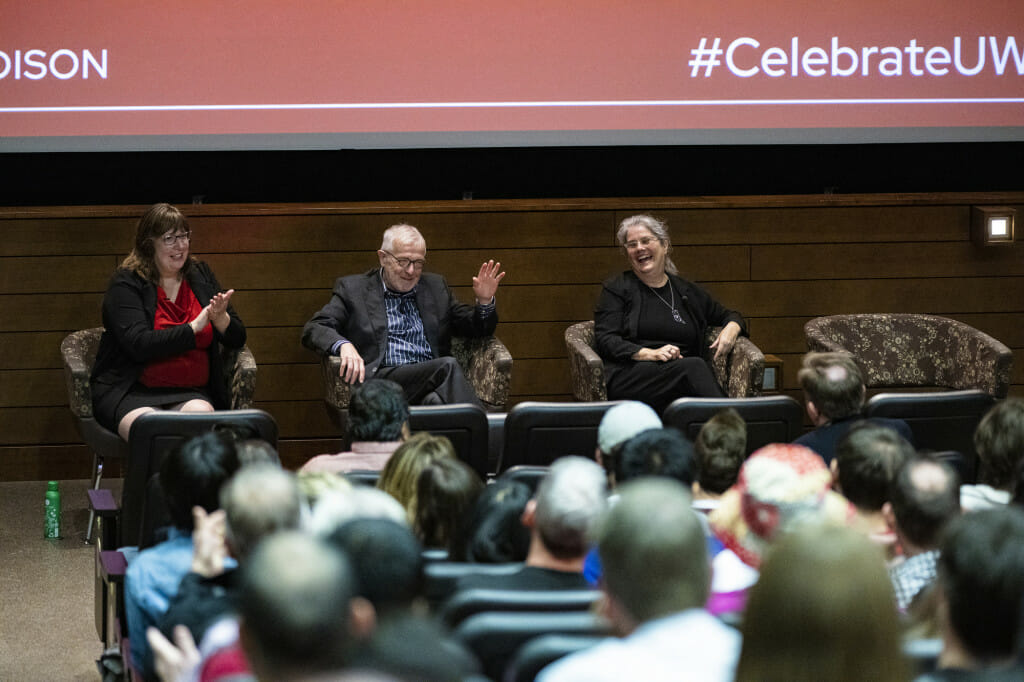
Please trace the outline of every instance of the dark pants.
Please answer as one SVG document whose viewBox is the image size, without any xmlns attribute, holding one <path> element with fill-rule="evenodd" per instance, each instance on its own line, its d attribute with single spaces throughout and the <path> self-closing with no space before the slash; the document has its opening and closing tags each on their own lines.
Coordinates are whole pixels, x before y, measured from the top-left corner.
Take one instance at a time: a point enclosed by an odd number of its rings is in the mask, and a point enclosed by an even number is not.
<svg viewBox="0 0 1024 682">
<path fill-rule="evenodd" d="M 465 377 L 461 368 L 455 358 L 448 356 L 418 363 L 379 368 L 374 376 L 394 381 L 403 387 L 407 399 L 410 405 L 470 403 L 483 407 L 472 386 Z"/>
<path fill-rule="evenodd" d="M 660 415 L 671 402 L 680 397 L 725 397 L 724 393 L 718 384 L 708 363 L 699 357 L 686 357 L 665 362 L 635 361 L 625 363 L 608 371 L 607 390 L 609 400 L 637 400 L 648 404 Z"/>
</svg>

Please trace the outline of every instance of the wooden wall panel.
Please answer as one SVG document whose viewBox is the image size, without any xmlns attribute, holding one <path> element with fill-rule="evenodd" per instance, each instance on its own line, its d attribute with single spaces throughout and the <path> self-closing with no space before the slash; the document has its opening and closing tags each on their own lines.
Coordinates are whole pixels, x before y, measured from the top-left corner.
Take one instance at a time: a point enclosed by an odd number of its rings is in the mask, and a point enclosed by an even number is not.
<svg viewBox="0 0 1024 682">
<path fill-rule="evenodd" d="M 500 260 L 508 274 L 499 291 L 500 337 L 515 357 L 510 402 L 571 399 L 564 341 L 565 327 L 591 317 L 603 278 L 628 266 L 614 239 L 618 220 L 646 211 L 668 221 L 674 245 L 673 257 L 685 277 L 701 282 L 725 304 L 746 314 L 754 343 L 784 360 L 783 392 L 801 397 L 794 378 L 804 351 L 803 324 L 813 316 L 849 312 L 925 312 L 952 316 L 989 333 L 1020 354 L 1024 349 L 1024 247 L 978 248 L 968 239 L 971 204 L 1024 206 L 1024 192 L 929 195 L 799 196 L 402 202 L 335 204 L 256 204 L 183 206 L 193 229 L 193 251 L 212 265 L 223 286 L 237 289 L 235 303 L 249 330 L 249 344 L 258 361 L 257 406 L 270 412 L 280 424 L 282 459 L 295 467 L 310 455 L 335 450 L 340 436 L 324 410 L 317 355 L 300 346 L 301 325 L 328 300 L 335 277 L 373 268 L 383 228 L 398 221 L 416 224 L 428 239 L 429 269 L 445 274 L 460 300 L 472 300 L 471 278 L 485 258 Z M 83 477 L 90 465 L 67 405 L 58 344 L 69 331 L 100 325 L 100 306 L 107 279 L 130 248 L 141 206 L 0 208 L 0 480 Z M 1014 368 L 1011 395 L 1024 395 L 1024 361 Z"/>
</svg>

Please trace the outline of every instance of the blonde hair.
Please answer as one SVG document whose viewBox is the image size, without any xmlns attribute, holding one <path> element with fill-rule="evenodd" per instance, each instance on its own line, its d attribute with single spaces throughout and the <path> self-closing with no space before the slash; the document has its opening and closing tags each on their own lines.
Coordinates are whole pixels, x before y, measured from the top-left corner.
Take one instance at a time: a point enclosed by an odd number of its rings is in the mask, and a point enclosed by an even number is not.
<svg viewBox="0 0 1024 682">
<path fill-rule="evenodd" d="M 455 458 L 455 452 L 448 438 L 441 436 L 433 436 L 425 431 L 412 436 L 393 453 L 385 465 L 377 482 L 377 488 L 391 495 L 405 508 L 409 523 L 412 524 L 416 516 L 417 504 L 417 490 L 419 475 L 431 464 L 445 457 Z"/>
</svg>

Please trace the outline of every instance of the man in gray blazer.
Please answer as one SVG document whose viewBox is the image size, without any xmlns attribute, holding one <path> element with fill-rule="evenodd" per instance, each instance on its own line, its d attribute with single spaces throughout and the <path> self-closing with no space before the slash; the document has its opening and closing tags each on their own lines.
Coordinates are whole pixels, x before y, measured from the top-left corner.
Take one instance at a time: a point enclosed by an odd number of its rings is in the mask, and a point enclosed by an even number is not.
<svg viewBox="0 0 1024 682">
<path fill-rule="evenodd" d="M 476 306 L 462 304 L 454 297 L 442 275 L 423 272 L 426 259 L 426 243 L 420 232 L 409 224 L 399 224 L 386 229 L 378 255 L 380 266 L 365 273 L 341 277 L 336 280 L 330 301 L 305 324 L 302 336 L 303 345 L 320 353 L 341 356 L 341 378 L 349 384 L 361 383 L 368 375 L 392 380 L 402 386 L 410 404 L 480 403 L 450 351 L 452 335 L 475 337 L 492 335 L 498 323 L 494 295 L 505 274 L 493 260 L 483 263 L 473 281 Z"/>
</svg>

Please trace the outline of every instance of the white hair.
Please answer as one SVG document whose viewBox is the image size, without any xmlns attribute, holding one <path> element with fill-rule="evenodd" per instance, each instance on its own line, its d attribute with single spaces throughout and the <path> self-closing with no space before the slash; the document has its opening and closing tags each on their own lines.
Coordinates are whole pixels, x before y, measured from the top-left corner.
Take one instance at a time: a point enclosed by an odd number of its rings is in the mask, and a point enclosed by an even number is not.
<svg viewBox="0 0 1024 682">
<path fill-rule="evenodd" d="M 607 500 L 607 485 L 605 473 L 594 461 L 577 456 L 566 456 L 556 460 L 539 486 L 535 497 L 536 503 L 535 519 L 537 529 L 545 546 L 556 556 L 579 556 L 587 552 L 587 537 L 592 525 L 605 508 Z"/>
<path fill-rule="evenodd" d="M 378 489 L 360 485 L 355 485 L 348 491 L 329 490 L 324 492 L 314 504 L 307 522 L 307 529 L 314 534 L 322 537 L 326 536 L 348 521 L 360 518 L 382 518 L 392 520 L 408 528 L 407 514 L 401 504 L 390 495 Z"/>
<path fill-rule="evenodd" d="M 394 246 L 396 242 L 406 244 L 417 244 L 421 243 L 425 245 L 425 240 L 417 228 L 411 225 L 404 223 L 400 223 L 392 226 L 385 230 L 382 240 L 381 250 L 392 252 L 395 250 Z"/>
<path fill-rule="evenodd" d="M 646 229 L 666 247 L 665 270 L 672 274 L 678 274 L 678 269 L 668 254 L 672 252 L 672 244 L 666 223 L 646 214 L 639 214 L 622 219 L 616 234 L 616 238 L 620 246 L 624 247 L 628 231 L 631 227 L 640 226 Z"/>
</svg>

